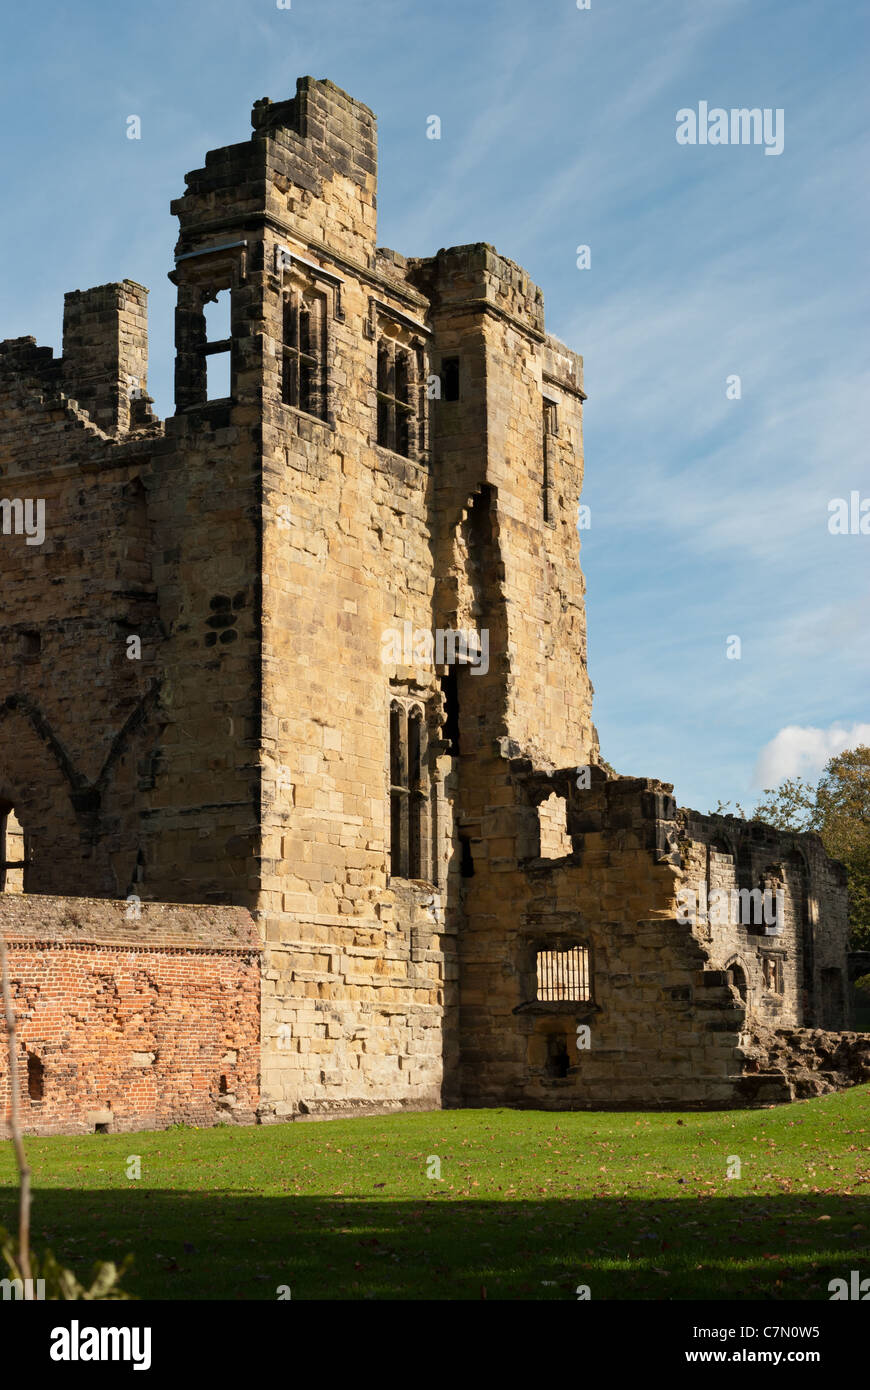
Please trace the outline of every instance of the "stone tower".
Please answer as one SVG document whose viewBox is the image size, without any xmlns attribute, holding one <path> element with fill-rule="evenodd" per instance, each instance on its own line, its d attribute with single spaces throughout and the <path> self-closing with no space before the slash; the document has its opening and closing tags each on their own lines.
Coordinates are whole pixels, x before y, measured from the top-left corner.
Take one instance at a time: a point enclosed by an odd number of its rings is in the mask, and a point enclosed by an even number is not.
<svg viewBox="0 0 870 1390">
<path fill-rule="evenodd" d="M 0 927 L 21 951 L 20 997 L 35 999 L 25 1040 L 45 1076 L 33 1127 L 86 1127 L 95 1113 L 124 1128 L 178 1117 L 274 1120 L 314 1113 L 467 1103 L 551 1106 L 732 1103 L 747 1095 L 743 1064 L 750 1021 L 842 1025 L 845 916 L 842 873 L 815 840 L 678 812 L 667 784 L 615 775 L 601 762 L 592 717 L 577 521 L 582 482 L 582 359 L 545 332 L 542 294 L 521 268 L 482 243 L 409 259 L 376 245 L 376 119 L 331 82 L 302 78 L 292 101 L 255 103 L 250 139 L 209 153 L 177 201 L 175 415 L 155 420 L 147 393 L 146 290 L 131 281 L 67 295 L 62 358 L 24 338 L 0 344 L 0 461 L 4 489 L 5 664 L 0 669 L 0 815 L 5 825 Z M 699 879 L 746 890 L 780 883 L 788 906 L 775 943 L 755 924 L 716 932 L 707 916 L 680 918 L 679 889 Z M 36 496 L 45 504 L 45 543 L 14 534 L 17 503 Z M 59 983 L 61 1006 L 43 1013 L 48 971 L 77 944 L 79 966 Z M 103 1042 L 94 1060 L 73 1023 L 85 1000 Z M 95 1078 L 85 1106 L 76 1068 Z"/>
</svg>

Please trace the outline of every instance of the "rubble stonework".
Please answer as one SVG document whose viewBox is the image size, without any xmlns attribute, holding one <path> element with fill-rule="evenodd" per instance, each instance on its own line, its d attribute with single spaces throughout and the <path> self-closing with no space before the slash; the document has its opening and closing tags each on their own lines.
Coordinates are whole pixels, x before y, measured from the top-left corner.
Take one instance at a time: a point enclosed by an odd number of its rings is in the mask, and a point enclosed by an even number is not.
<svg viewBox="0 0 870 1390">
<path fill-rule="evenodd" d="M 211 1050 L 197 1094 L 212 1115 L 214 1059 L 238 1009 L 238 1112 L 269 1122 L 305 1115 L 470 1103 L 578 1107 L 739 1104 L 749 1025 L 847 1025 L 845 879 L 814 839 L 677 811 L 668 784 L 615 776 L 600 759 L 586 661 L 585 603 L 576 524 L 582 485 L 583 360 L 545 331 L 542 295 L 523 269 L 482 243 L 411 259 L 376 245 L 376 131 L 373 113 L 329 82 L 302 78 L 293 100 L 255 103 L 250 139 L 209 153 L 176 202 L 176 414 L 159 422 L 147 393 L 146 290 L 131 280 L 66 296 L 62 357 L 26 338 L 0 343 L 0 474 L 6 496 L 44 501 L 46 536 L 41 546 L 4 533 L 0 809 L 7 819 L 6 897 L 17 897 L 13 942 L 23 994 L 69 947 L 38 926 L 45 903 L 78 900 L 143 899 L 143 913 L 180 903 L 214 933 L 215 961 L 174 942 L 170 986 L 156 969 L 149 1008 L 173 990 L 176 1038 Z M 678 892 L 690 882 L 755 884 L 781 883 L 787 909 L 779 938 L 678 916 Z M 250 1052 L 248 964 L 211 1021 L 183 1003 L 223 978 L 221 911 L 252 913 L 262 947 L 257 1091 Z M 91 1111 L 83 1072 L 78 1111 L 67 1065 L 71 990 L 28 1045 L 44 1050 L 44 1114 L 75 1126 Z M 589 970 L 579 998 L 538 999 L 538 956 Z M 119 1052 L 110 1081 L 117 1127 L 143 1122 Z M 110 960 L 122 995 L 129 989 L 127 946 L 105 947 L 95 927 L 76 960 Z M 163 1075 L 148 1123 L 186 1115 L 178 1080 Z M 404 638 L 435 633 L 486 633 L 486 661 L 463 649 Z M 85 1009 L 91 1045 L 117 1038 L 116 1017 Z M 228 337 L 212 337 L 209 306 L 229 298 Z M 213 369 L 229 362 L 229 395 L 214 399 Z M 7 850 L 22 830 L 24 866 Z M 33 956 L 17 938 L 32 921 Z"/>
</svg>

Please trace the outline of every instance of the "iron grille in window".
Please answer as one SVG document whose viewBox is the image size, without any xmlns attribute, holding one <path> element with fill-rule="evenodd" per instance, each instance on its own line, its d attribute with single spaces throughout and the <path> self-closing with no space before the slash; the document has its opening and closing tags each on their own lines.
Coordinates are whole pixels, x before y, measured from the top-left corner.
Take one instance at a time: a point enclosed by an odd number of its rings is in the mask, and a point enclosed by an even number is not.
<svg viewBox="0 0 870 1390">
<path fill-rule="evenodd" d="M 285 295 L 283 314 L 282 377 L 282 399 L 284 403 L 322 419 L 326 418 L 325 359 L 323 340 L 325 318 L 322 297 L 317 295 L 308 296 L 292 289 Z"/>
<path fill-rule="evenodd" d="M 591 997 L 588 947 L 575 946 L 566 949 L 542 950 L 537 953 L 537 1000 L 542 1002 L 563 1001 L 590 1002 Z"/>
<path fill-rule="evenodd" d="M 392 339 L 381 336 L 377 350 L 377 440 L 378 444 L 406 457 L 416 457 L 420 449 L 420 398 L 422 371 L 419 353 L 403 347 Z"/>
<path fill-rule="evenodd" d="M 422 709 L 418 704 L 407 707 L 396 700 L 390 708 L 390 750 L 391 874 L 396 877 L 429 880 L 431 855 L 429 840 L 427 748 L 426 726 Z"/>
</svg>

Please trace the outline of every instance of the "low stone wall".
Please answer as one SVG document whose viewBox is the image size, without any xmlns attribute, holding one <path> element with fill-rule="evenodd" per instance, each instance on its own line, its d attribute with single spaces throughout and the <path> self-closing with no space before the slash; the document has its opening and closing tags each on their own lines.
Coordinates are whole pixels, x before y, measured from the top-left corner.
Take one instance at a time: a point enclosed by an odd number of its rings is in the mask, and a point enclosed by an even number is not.
<svg viewBox="0 0 870 1390">
<path fill-rule="evenodd" d="M 739 1088 L 743 1103 L 774 1103 L 784 1100 L 803 1099 L 870 1082 L 870 1033 L 830 1032 L 814 1029 L 788 1029 L 770 1030 L 755 1027 L 742 1049 L 744 1074 Z"/>
<path fill-rule="evenodd" d="M 253 1122 L 259 1097 L 260 941 L 252 918 L 245 909 L 221 906 L 193 906 L 25 895 L 0 897 L 0 931 L 6 940 L 13 1007 L 17 1015 L 21 1110 L 25 1133 L 76 1133 L 163 1128 L 178 1122 L 209 1126 L 223 1121 Z M 5 1040 L 0 1052 L 0 1133 L 7 1134 L 10 1103 L 9 1062 Z"/>
</svg>

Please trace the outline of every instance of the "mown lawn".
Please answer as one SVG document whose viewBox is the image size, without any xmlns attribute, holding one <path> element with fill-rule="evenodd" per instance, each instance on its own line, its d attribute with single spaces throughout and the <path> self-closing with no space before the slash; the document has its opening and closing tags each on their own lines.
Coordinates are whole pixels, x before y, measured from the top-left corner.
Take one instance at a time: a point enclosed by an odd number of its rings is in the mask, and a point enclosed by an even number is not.
<svg viewBox="0 0 870 1390">
<path fill-rule="evenodd" d="M 828 1281 L 857 1269 L 870 1276 L 870 1088 L 865 1086 L 824 1098 L 769 1110 L 694 1114 L 560 1114 L 501 1110 L 459 1111 L 255 1128 L 177 1129 L 154 1133 L 27 1140 L 34 1177 L 33 1245 L 50 1249 L 83 1276 L 95 1258 L 136 1257 L 124 1287 L 143 1299 L 276 1299 L 278 1286 L 289 1286 L 292 1299 L 574 1299 L 578 1285 L 588 1285 L 593 1299 L 829 1299 Z M 14 1225 L 15 1176 L 9 1143 L 0 1146 L 0 1225 Z M 126 1176 L 130 1155 L 140 1155 L 141 1179 Z M 740 1179 L 725 1176 L 732 1155 L 742 1163 Z M 440 1160 L 441 1179 L 426 1177 L 432 1158 Z"/>
</svg>

